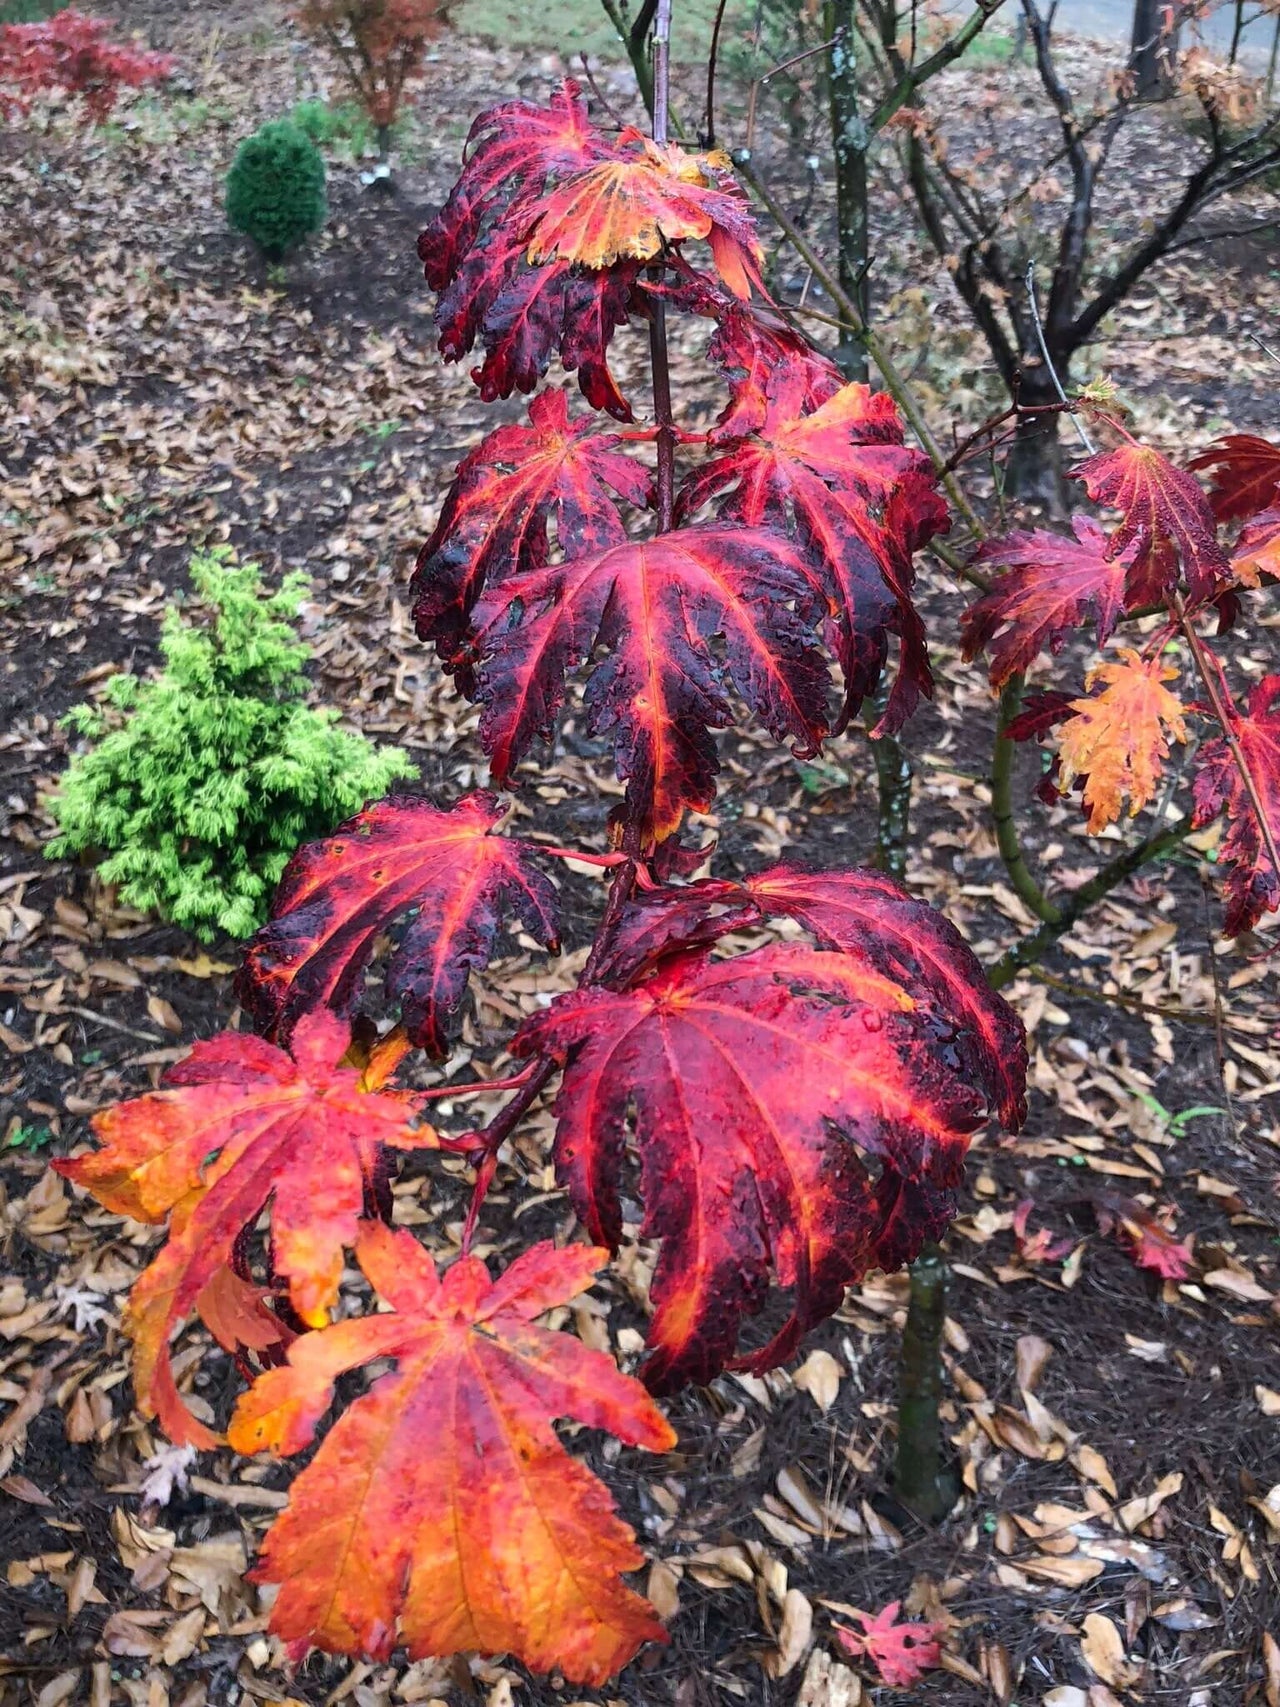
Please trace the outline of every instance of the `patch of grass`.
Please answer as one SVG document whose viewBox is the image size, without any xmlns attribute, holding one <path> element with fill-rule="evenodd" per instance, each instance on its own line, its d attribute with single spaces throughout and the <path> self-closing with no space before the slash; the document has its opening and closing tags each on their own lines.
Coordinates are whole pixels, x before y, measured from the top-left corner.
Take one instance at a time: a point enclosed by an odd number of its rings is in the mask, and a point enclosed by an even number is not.
<svg viewBox="0 0 1280 1707">
<path fill-rule="evenodd" d="M 599 0 L 561 0 L 549 11 L 541 11 L 513 0 L 460 0 L 449 15 L 457 30 L 518 48 L 558 52 L 572 69 L 582 53 L 619 63 L 625 62 L 625 52 Z M 717 0 L 682 0 L 673 19 L 672 53 L 675 63 L 704 64 Z M 748 46 L 757 18 L 756 0 L 728 0 L 721 38 L 729 58 L 734 44 Z M 969 63 L 1002 63 L 1012 58 L 1014 47 L 1012 33 L 988 29 L 975 38 L 964 58 Z M 635 0 L 619 0 L 624 16 L 634 18 L 638 10 Z"/>
<path fill-rule="evenodd" d="M 975 66 L 1001 64 L 1007 63 L 1014 57 L 1015 45 L 1013 33 L 988 27 L 978 34 L 961 57 L 962 62 Z"/>
<path fill-rule="evenodd" d="M 461 0 L 450 16 L 458 32 L 480 36 L 518 49 L 557 50 L 570 65 L 577 64 L 582 53 L 624 63 L 625 53 L 599 0 L 561 0 L 547 12 L 512 0 Z M 675 62 L 703 63 L 716 8 L 716 0 L 682 0 L 673 20 L 672 54 Z M 737 39 L 751 29 L 755 11 L 751 0 L 731 0 L 726 11 L 725 40 Z M 622 9 L 634 19 L 639 7 L 624 2 Z"/>
<path fill-rule="evenodd" d="M 306 134 L 317 147 L 330 148 L 341 147 L 358 154 L 374 139 L 373 127 L 365 114 L 353 103 L 329 103 L 319 99 L 309 99 L 297 102 L 288 115 L 291 122 Z"/>
<path fill-rule="evenodd" d="M 0 0 L 0 26 L 12 24 L 40 22 L 65 9 L 70 0 Z"/>
</svg>

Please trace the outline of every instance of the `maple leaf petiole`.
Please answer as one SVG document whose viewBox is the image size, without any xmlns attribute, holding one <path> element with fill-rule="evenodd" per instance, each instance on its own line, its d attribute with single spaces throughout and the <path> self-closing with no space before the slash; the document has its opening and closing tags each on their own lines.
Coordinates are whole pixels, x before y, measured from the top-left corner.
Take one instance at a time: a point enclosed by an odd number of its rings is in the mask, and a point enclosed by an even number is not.
<svg viewBox="0 0 1280 1707">
<path fill-rule="evenodd" d="M 1211 655 L 1194 627 L 1181 592 L 1175 589 L 1172 593 L 1170 603 L 1185 638 L 1219 724 L 1258 822 L 1259 831 L 1275 872 L 1280 873 L 1280 855 L 1260 790 L 1247 761 L 1235 729 L 1236 710 L 1223 699 L 1224 684 L 1219 678 L 1220 666 L 1215 658 L 1210 662 Z"/>
<path fill-rule="evenodd" d="M 556 846 L 549 846 L 538 843 L 538 852 L 548 856 L 608 870 L 627 864 L 631 856 L 621 852 L 614 852 L 599 854 Z"/>
<path fill-rule="evenodd" d="M 439 1085 L 417 1093 L 422 1100 L 438 1100 L 480 1095 L 523 1088 L 533 1071 L 531 1067 L 507 1078 L 491 1080 L 479 1080 L 461 1085 L 453 1084 Z"/>
<path fill-rule="evenodd" d="M 497 1153 L 495 1148 L 486 1153 L 477 1166 L 471 1201 L 469 1205 L 461 1237 L 460 1254 L 464 1258 L 469 1254 L 480 1211 L 495 1176 L 497 1164 Z"/>
</svg>

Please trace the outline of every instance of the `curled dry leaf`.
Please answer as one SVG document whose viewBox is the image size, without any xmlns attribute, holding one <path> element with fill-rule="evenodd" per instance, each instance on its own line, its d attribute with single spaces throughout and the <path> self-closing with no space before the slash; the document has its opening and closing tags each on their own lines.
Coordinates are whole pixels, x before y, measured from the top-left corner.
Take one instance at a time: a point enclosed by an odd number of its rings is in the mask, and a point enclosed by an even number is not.
<svg viewBox="0 0 1280 1707">
<path fill-rule="evenodd" d="M 1121 1688 L 1127 1687 L 1138 1679 L 1141 1668 L 1131 1665 L 1126 1656 L 1123 1638 L 1119 1629 L 1109 1618 L 1097 1613 L 1090 1613 L 1084 1618 L 1081 1645 L 1081 1654 L 1091 1671 L 1105 1684 Z"/>
<path fill-rule="evenodd" d="M 1018 1386 L 1023 1393 L 1033 1393 L 1038 1386 L 1044 1371 L 1053 1353 L 1053 1348 L 1042 1338 L 1033 1334 L 1019 1336 L 1016 1347 L 1016 1375 Z"/>
<path fill-rule="evenodd" d="M 842 1366 L 830 1353 L 819 1348 L 812 1351 L 792 1376 L 793 1383 L 801 1391 L 807 1393 L 820 1410 L 825 1414 L 838 1397 L 842 1373 Z"/>
</svg>

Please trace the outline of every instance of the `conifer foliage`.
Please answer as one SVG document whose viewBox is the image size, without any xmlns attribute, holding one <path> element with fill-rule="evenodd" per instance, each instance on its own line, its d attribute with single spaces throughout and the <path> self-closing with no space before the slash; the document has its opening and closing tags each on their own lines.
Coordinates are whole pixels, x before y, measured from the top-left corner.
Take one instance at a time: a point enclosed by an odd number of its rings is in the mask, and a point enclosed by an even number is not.
<svg viewBox="0 0 1280 1707">
<path fill-rule="evenodd" d="M 289 577 L 274 595 L 264 593 L 256 564 L 236 564 L 224 550 L 193 560 L 190 577 L 204 609 L 191 620 L 171 609 L 160 640 L 164 666 L 154 679 L 121 673 L 108 683 L 105 708 L 79 707 L 68 719 L 88 743 L 74 758 L 49 803 L 59 831 L 47 850 L 51 857 L 90 854 L 127 904 L 162 915 L 208 941 L 220 931 L 247 938 L 264 919 L 273 892 L 294 850 L 416 770 L 405 754 L 336 727 L 336 713 L 307 706 L 306 649 L 292 625 L 307 589 L 305 576 Z"/>
<path fill-rule="evenodd" d="M 268 261 L 279 262 L 287 253 L 323 226 L 327 211 L 324 161 L 314 142 L 300 126 L 283 119 L 265 124 L 239 146 L 226 183 L 226 211 L 230 225 L 250 237 Z"/>
<path fill-rule="evenodd" d="M 971 1136 L 988 1118 L 1021 1121 L 1027 1068 L 1023 1031 L 951 924 L 879 873 L 781 867 L 743 883 L 688 877 L 705 860 L 689 821 L 717 792 L 717 732 L 748 717 L 803 755 L 851 721 L 897 652 L 884 727 L 897 727 L 932 682 L 912 593 L 914 552 L 948 521 L 930 473 L 888 401 L 842 379 L 766 296 L 755 224 L 725 157 L 594 125 L 580 89 L 567 82 L 545 106 L 512 100 L 477 119 L 460 179 L 421 242 L 446 357 L 485 347 L 474 377 L 485 397 L 535 390 L 527 423 L 498 426 L 460 465 L 414 575 L 417 628 L 480 711 L 495 782 L 516 784 L 577 694 L 623 785 L 604 851 L 566 850 L 504 832 L 504 804 L 485 791 L 446 805 L 393 794 L 296 854 L 241 968 L 239 999 L 262 1036 L 228 1033 L 203 1045 L 157 1090 L 98 1117 L 99 1151 L 61 1166 L 103 1201 L 170 1227 L 129 1308 L 139 1400 L 177 1438 L 203 1443 L 220 1420 L 174 1383 L 167 1340 L 195 1315 L 260 1374 L 230 1421 L 233 1447 L 293 1454 L 311 1443 L 346 1372 L 391 1362 L 366 1388 L 343 1381 L 344 1408 L 267 1539 L 257 1577 L 283 1585 L 271 1618 L 292 1651 L 439 1654 L 479 1646 L 596 1685 L 664 1631 L 625 1578 L 642 1556 L 601 1483 L 553 1432 L 564 1417 L 658 1453 L 675 1440 L 652 1395 L 783 1361 L 869 1267 L 901 1265 L 947 1225 Z M 469 984 L 512 928 L 555 951 L 558 861 L 568 856 L 602 869 L 609 891 L 577 985 L 511 1032 L 489 1078 L 397 1092 L 390 1078 L 410 1048 L 447 1058 Z M 525 1249 L 496 1274 L 470 1251 L 509 1137 L 542 1098 L 554 1098 L 553 1164 L 591 1244 Z M 657 1245 L 646 1358 L 636 1376 L 537 1319 L 583 1292 L 627 1240 L 621 1193 L 633 1161 L 646 1238 Z M 475 1184 L 458 1251 L 440 1272 L 407 1230 L 391 1231 L 390 1169 L 406 1148 L 464 1158 Z M 728 396 L 712 430 L 681 430 L 670 399 L 664 320 L 677 311 L 701 316 Z M 612 334 L 630 320 L 649 330 L 654 410 L 646 422 L 608 368 Z M 347 1249 L 388 1309 L 330 1319 Z M 366 1007 L 369 963 L 392 938 L 386 985 L 401 1022 L 380 1037 Z M 438 1095 L 464 1110 L 475 1094 L 506 1097 L 488 1124 L 428 1119 Z M 557 355 L 601 423 L 543 377 Z M 742 953 L 731 934 L 747 924 L 766 941 Z"/>
</svg>

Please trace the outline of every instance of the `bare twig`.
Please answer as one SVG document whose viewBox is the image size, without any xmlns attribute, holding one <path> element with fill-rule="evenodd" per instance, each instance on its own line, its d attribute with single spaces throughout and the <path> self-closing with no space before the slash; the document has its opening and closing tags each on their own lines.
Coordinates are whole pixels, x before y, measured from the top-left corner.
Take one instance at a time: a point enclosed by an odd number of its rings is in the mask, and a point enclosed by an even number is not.
<svg viewBox="0 0 1280 1707">
<path fill-rule="evenodd" d="M 1070 409 L 1070 401 L 1060 379 L 1049 352 L 1037 302 L 1034 261 L 1028 261 L 1025 278 L 1030 313 L 1044 363 L 1061 402 Z M 1071 411 L 1073 423 L 1087 453 L 1091 456 L 1096 454 L 1096 448 L 1083 424 L 1075 413 Z"/>
<path fill-rule="evenodd" d="M 1253 342 L 1276 364 L 1280 366 L 1280 356 L 1256 334 L 1250 331 L 1245 334 Z M 1280 28 L 1278 28 L 1278 36 L 1280 36 Z"/>
</svg>

